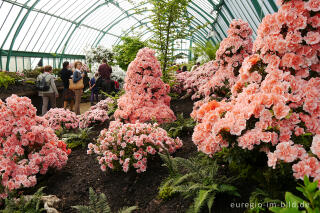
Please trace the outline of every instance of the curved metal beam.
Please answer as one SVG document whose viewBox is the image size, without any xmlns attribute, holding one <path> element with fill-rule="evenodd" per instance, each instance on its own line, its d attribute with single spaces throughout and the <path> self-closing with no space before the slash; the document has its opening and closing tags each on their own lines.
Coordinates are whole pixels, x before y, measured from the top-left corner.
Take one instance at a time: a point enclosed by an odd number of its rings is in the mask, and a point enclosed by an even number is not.
<svg viewBox="0 0 320 213">
<path fill-rule="evenodd" d="M 103 33 L 96 43 L 95 46 L 97 46 L 101 41 L 107 32 L 109 32 L 109 30 L 110 30 L 119 23 L 124 20 L 138 13 L 139 13 L 141 12 L 136 12 L 134 13 L 133 13 L 128 16 L 126 16 L 120 19 L 113 23 L 112 24 L 105 32 L 106 33 Z M 140 22 L 139 20 L 138 22 Z"/>
<path fill-rule="evenodd" d="M 93 9 L 89 11 L 89 9 L 87 10 L 79 16 L 76 19 L 76 20 L 86 13 L 87 13 L 78 23 L 73 30 L 69 36 L 67 40 L 64 45 L 61 55 L 60 61 L 59 63 L 59 67 L 61 67 L 63 56 L 63 55 L 65 52 L 67 46 L 71 38 L 76 30 L 85 19 L 92 13 L 101 7 L 107 4 L 107 2 L 106 2 L 104 3 L 103 3 L 97 6 Z M 71 25 L 69 29 L 71 29 L 72 26 Z M 59 48 L 58 46 L 57 51 Z M 95 2 L 94 6 L 96 4 Z"/>
<path fill-rule="evenodd" d="M 10 60 L 12 52 L 12 49 L 14 45 L 15 41 L 21 30 L 21 29 L 23 26 L 30 13 L 34 7 L 38 4 L 40 0 L 36 0 L 31 7 L 30 7 L 25 15 L 21 21 L 15 33 L 11 42 L 11 43 L 8 53 L 6 66 L 6 70 L 10 71 L 9 70 L 10 64 Z M 29 1 L 26 3 L 27 4 Z"/>
<path fill-rule="evenodd" d="M 104 27 L 103 26 L 102 31 L 104 30 L 111 25 L 119 23 L 118 22 L 118 18 L 119 20 L 122 16 L 122 15 L 126 14 L 127 16 L 125 17 L 129 17 L 132 15 L 128 15 L 128 11 L 133 10 L 137 8 L 146 4 L 148 3 L 144 3 L 144 4 L 134 7 L 124 12 L 116 18 L 114 19 Z M 99 42 L 100 42 L 107 32 L 102 32 L 101 31 L 102 35 L 99 41 L 96 45 L 95 44 L 98 39 L 100 35 L 100 32 L 94 41 L 92 45 L 92 47 L 95 46 L 93 45 L 97 46 Z M 142 10 L 141 12 L 143 12 Z M 115 22 L 117 23 L 114 23 Z"/>
</svg>

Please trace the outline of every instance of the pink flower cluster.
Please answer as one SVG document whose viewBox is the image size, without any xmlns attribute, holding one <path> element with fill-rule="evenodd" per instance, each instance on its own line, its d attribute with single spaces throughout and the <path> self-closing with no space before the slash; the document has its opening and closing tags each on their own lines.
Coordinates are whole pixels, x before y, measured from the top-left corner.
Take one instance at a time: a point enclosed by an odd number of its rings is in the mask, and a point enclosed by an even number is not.
<svg viewBox="0 0 320 213">
<path fill-rule="evenodd" d="M 79 124 L 79 121 L 77 115 L 69 110 L 66 110 L 62 108 L 52 108 L 54 109 L 50 109 L 44 116 L 44 117 L 48 122 L 50 127 L 54 129 L 54 130 L 58 130 L 62 128 L 70 129 L 74 129 L 78 128 Z"/>
<path fill-rule="evenodd" d="M 173 92 L 179 94 L 183 94 L 185 91 L 184 87 L 184 83 L 190 76 L 191 72 L 185 71 L 186 72 L 181 72 L 177 74 L 175 74 L 175 86 L 174 84 L 171 88 L 171 92 Z"/>
<path fill-rule="evenodd" d="M 108 99 L 102 100 L 95 105 L 93 106 L 87 111 L 83 114 L 79 116 L 79 127 L 83 129 L 83 128 L 87 128 L 97 124 L 101 124 L 109 120 L 108 111 L 110 104 L 112 104 L 115 102 L 110 98 L 106 98 Z"/>
<path fill-rule="evenodd" d="M 106 168 L 123 170 L 125 173 L 132 167 L 136 168 L 136 173 L 145 172 L 147 167 L 147 158 L 159 152 L 161 153 L 167 151 L 172 154 L 183 145 L 181 140 L 179 138 L 175 139 L 170 138 L 165 130 L 161 128 L 156 124 L 141 123 L 137 122 L 134 124 L 124 124 L 119 121 L 111 121 L 109 128 L 101 131 L 97 144 L 89 143 L 87 153 L 90 154 L 95 153 L 99 156 L 97 158 L 101 167 L 102 171 L 106 171 Z"/>
<path fill-rule="evenodd" d="M 87 128 L 97 124 L 100 124 L 105 122 L 109 120 L 109 117 L 107 111 L 103 110 L 96 108 L 98 109 L 91 109 L 87 111 L 83 114 L 79 116 L 79 127 L 83 129 L 83 128 Z"/>
<path fill-rule="evenodd" d="M 1 183 L 0 192 L 0 199 L 5 198 L 10 191 L 24 187 L 32 187 L 37 183 L 36 176 L 38 173 L 45 174 L 49 168 L 55 168 L 60 169 L 67 163 L 68 155 L 72 151 L 66 149 L 66 144 L 58 139 L 54 132 L 54 130 L 48 126 L 48 122 L 44 118 L 36 116 L 36 108 L 31 104 L 31 100 L 26 97 L 19 97 L 13 94 L 11 97 L 7 98 L 5 103 L 0 100 L 0 179 Z"/>
<path fill-rule="evenodd" d="M 104 100 L 102 100 L 95 105 L 90 108 L 91 110 L 98 109 L 106 111 L 108 111 L 110 107 L 108 107 L 112 104 L 114 104 L 114 100 L 112 100 L 112 99 L 108 97 L 109 98 L 107 98 Z"/>
<path fill-rule="evenodd" d="M 170 86 L 164 83 L 161 79 L 162 74 L 159 62 L 155 56 L 155 51 L 148 48 L 144 48 L 139 51 L 135 60 L 130 63 L 126 75 L 124 87 L 126 92 L 118 101 L 118 108 L 114 114 L 115 118 L 120 119 L 126 122 L 134 123 L 138 121 L 145 122 L 155 120 L 159 123 L 169 122 L 175 120 L 176 118 L 173 112 L 170 108 L 170 97 L 167 95 L 170 91 Z"/>
<path fill-rule="evenodd" d="M 217 70 L 218 70 L 219 66 L 218 62 L 213 60 L 206 63 L 191 72 L 184 72 L 177 74 L 177 79 L 179 79 L 183 80 L 183 90 L 187 92 L 188 95 L 192 96 L 192 99 L 197 99 L 201 96 L 197 93 L 202 85 L 206 84 L 212 77 Z"/>
<path fill-rule="evenodd" d="M 223 40 L 220 44 L 220 46 L 216 53 L 216 61 L 219 65 L 218 69 L 210 79 L 204 84 L 200 87 L 198 93 L 197 91 L 198 96 L 205 97 L 205 101 L 209 101 L 209 99 L 216 98 L 222 98 L 226 97 L 232 87 L 238 79 L 239 71 L 244 58 L 252 54 L 252 46 L 253 46 L 251 37 L 252 33 L 252 30 L 249 26 L 249 24 L 241 20 L 233 20 L 230 25 L 228 32 L 228 37 Z"/>
<path fill-rule="evenodd" d="M 210 155 L 235 142 L 242 148 L 251 150 L 257 146 L 262 147 L 268 154 L 269 159 L 268 164 L 273 167 L 280 161 L 294 164 L 293 169 L 295 178 L 301 178 L 305 174 L 319 180 L 319 150 L 320 118 L 320 66 L 319 62 L 320 48 L 320 35 L 319 14 L 313 12 L 320 10 L 319 1 L 290 0 L 283 4 L 277 13 L 265 17 L 258 29 L 258 36 L 253 49 L 257 53 L 246 58 L 242 64 L 238 81 L 232 86 L 232 96 L 230 102 L 219 102 L 213 101 L 202 105 L 198 110 L 193 112 L 192 116 L 200 122 L 196 127 L 193 135 L 193 139 L 199 150 Z M 307 135 L 315 136 L 311 147 L 302 144 L 302 139 Z"/>
</svg>

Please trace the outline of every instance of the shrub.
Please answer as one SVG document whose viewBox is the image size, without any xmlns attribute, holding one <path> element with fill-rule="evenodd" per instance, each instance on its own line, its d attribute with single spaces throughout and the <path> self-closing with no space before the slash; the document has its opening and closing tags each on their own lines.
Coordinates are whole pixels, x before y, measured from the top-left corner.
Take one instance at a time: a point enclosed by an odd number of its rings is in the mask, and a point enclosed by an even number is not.
<svg viewBox="0 0 320 213">
<path fill-rule="evenodd" d="M 76 114 L 75 113 L 70 111 L 71 110 L 66 110 L 62 108 L 52 108 L 54 109 L 50 109 L 44 116 L 44 117 L 48 122 L 50 127 L 54 129 L 54 130 L 65 129 L 75 129 L 79 127 L 79 120 Z"/>
<path fill-rule="evenodd" d="M 79 116 L 79 127 L 83 129 L 84 128 L 92 127 L 93 125 L 97 125 L 102 124 L 110 119 L 109 118 L 107 111 L 103 110 L 96 108 L 98 109 L 91 109 L 87 111 L 83 114 Z"/>
<path fill-rule="evenodd" d="M 14 78 L 7 74 L 7 72 L 0 72 L 0 88 L 3 87 L 6 89 L 7 89 L 9 85 L 15 84 L 16 82 Z"/>
<path fill-rule="evenodd" d="M 245 57 L 246 57 L 252 53 L 252 38 L 251 40 L 252 31 L 248 24 L 241 20 L 233 20 L 228 31 L 228 37 L 221 42 L 219 48 L 216 53 L 216 59 L 209 62 L 199 67 L 195 70 L 187 74 L 187 78 L 184 82 L 184 90 L 186 90 L 188 94 L 192 95 L 192 99 L 205 98 L 206 103 L 209 99 L 216 98 L 225 98 L 228 94 L 232 86 L 236 81 L 238 77 L 241 64 Z M 186 74 L 178 74 L 179 77 Z"/>
<path fill-rule="evenodd" d="M 169 151 L 171 154 L 182 146 L 182 142 L 179 138 L 175 139 L 170 138 L 165 130 L 157 126 L 157 124 L 135 123 L 137 124 L 124 124 L 118 121 L 112 121 L 110 125 L 109 129 L 102 130 L 98 139 L 97 144 L 89 144 L 88 154 L 97 153 L 99 162 L 103 171 L 106 171 L 107 168 L 119 170 L 126 172 L 132 167 L 134 167 L 137 173 L 146 171 L 147 165 L 147 159 L 151 156 L 159 152 Z"/>
<path fill-rule="evenodd" d="M 37 183 L 36 176 L 38 173 L 45 174 L 49 168 L 54 168 L 61 169 L 67 162 L 70 151 L 66 149 L 66 144 L 58 139 L 53 129 L 49 127 L 47 121 L 40 117 L 36 116 L 36 108 L 31 104 L 31 100 L 29 98 L 12 95 L 11 97 L 7 98 L 5 103 L 0 100 L 0 179 L 1 183 L 0 188 L 0 198 L 5 198 L 8 192 L 24 187 L 32 187 Z"/>
<path fill-rule="evenodd" d="M 238 146 L 244 149 L 252 150 L 257 146 L 267 153 L 269 166 L 275 168 L 279 162 L 294 164 L 292 168 L 295 177 L 301 179 L 306 175 L 316 180 L 320 178 L 318 171 L 319 165 L 320 104 L 320 75 L 318 54 L 320 41 L 319 28 L 319 18 L 314 11 L 320 10 L 320 5 L 311 0 L 307 1 L 292 0 L 284 2 L 277 13 L 265 17 L 258 29 L 258 37 L 254 44 L 255 54 L 245 59 L 240 70 L 240 78 L 231 89 L 232 93 L 231 102 L 219 102 L 213 101 L 205 104 L 192 114 L 201 123 L 195 127 L 193 139 L 199 150 L 209 155 L 221 151 L 222 147 L 233 146 Z"/>
<path fill-rule="evenodd" d="M 125 122 L 135 123 L 136 121 L 144 122 L 156 120 L 159 124 L 175 120 L 175 116 L 173 112 L 170 108 L 170 97 L 167 95 L 171 88 L 161 80 L 162 73 L 160 68 L 160 64 L 155 56 L 155 52 L 148 48 L 143 48 L 138 53 L 136 58 L 129 66 L 125 80 L 125 84 L 124 88 L 126 93 L 118 99 L 118 108 L 114 114 L 115 118 L 120 119 Z"/>
<path fill-rule="evenodd" d="M 252 54 L 252 38 L 251 40 L 252 31 L 248 23 L 241 20 L 233 20 L 230 25 L 230 27 L 228 30 L 228 37 L 223 40 L 220 44 L 220 46 L 216 53 L 216 61 L 219 65 L 218 69 L 206 84 L 202 85 L 197 93 L 201 97 L 205 97 L 205 101 L 215 98 L 214 99 L 228 98 L 230 95 L 230 88 L 234 85 L 238 78 L 240 68 L 244 58 Z"/>
</svg>

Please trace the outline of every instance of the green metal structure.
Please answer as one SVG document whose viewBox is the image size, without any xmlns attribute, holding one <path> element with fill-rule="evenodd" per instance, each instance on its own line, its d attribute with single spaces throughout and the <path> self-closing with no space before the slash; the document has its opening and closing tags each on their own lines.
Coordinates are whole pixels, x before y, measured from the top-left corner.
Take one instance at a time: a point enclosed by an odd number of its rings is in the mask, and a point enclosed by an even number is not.
<svg viewBox="0 0 320 213">
<path fill-rule="evenodd" d="M 84 49 L 101 45 L 110 48 L 121 41 L 121 36 L 130 35 L 138 30 L 142 31 L 139 35 L 143 41 L 152 37 L 152 25 L 149 18 L 151 6 L 147 3 L 139 4 L 124 0 L 11 0 L 0 0 L 0 70 L 19 71 L 26 69 L 32 69 L 40 59 L 56 68 L 60 68 L 63 61 L 68 60 L 73 61 L 78 60 L 85 61 Z M 184 41 L 179 41 L 180 45 L 176 54 L 186 55 L 190 61 L 192 57 L 191 47 L 196 44 L 205 45 L 208 41 L 217 44 L 227 36 L 226 32 L 232 19 L 243 19 L 249 23 L 254 32 L 265 15 L 276 12 L 278 8 L 274 0 L 192 0 L 188 7 L 189 16 L 193 18 L 190 29 L 196 29 L 200 26 L 205 26 L 198 30 L 191 36 Z M 254 33 L 253 38 L 257 37 Z"/>
</svg>

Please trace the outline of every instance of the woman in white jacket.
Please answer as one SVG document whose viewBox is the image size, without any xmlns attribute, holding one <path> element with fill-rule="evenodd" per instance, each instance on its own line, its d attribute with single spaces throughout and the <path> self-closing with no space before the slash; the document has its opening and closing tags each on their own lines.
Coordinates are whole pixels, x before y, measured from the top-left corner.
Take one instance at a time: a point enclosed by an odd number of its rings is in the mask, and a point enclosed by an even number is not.
<svg viewBox="0 0 320 213">
<path fill-rule="evenodd" d="M 40 74 L 37 78 L 37 81 L 42 81 L 43 78 L 45 78 L 45 80 L 48 86 L 49 86 L 49 90 L 47 91 L 39 91 L 39 96 L 42 96 L 43 103 L 42 106 L 42 115 L 46 114 L 46 113 L 48 110 L 48 103 L 50 99 L 50 102 L 51 108 L 55 108 L 56 106 L 56 98 L 59 96 L 58 91 L 55 84 L 55 77 L 51 74 L 52 72 L 52 67 L 49 65 L 44 67 L 44 73 Z"/>
</svg>

